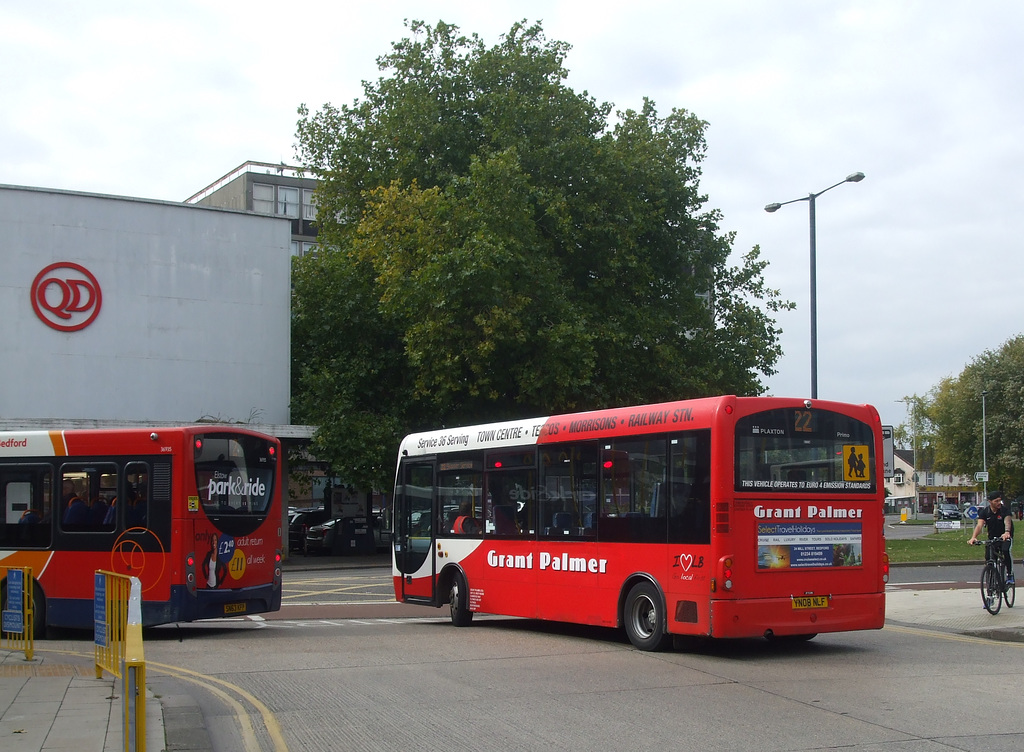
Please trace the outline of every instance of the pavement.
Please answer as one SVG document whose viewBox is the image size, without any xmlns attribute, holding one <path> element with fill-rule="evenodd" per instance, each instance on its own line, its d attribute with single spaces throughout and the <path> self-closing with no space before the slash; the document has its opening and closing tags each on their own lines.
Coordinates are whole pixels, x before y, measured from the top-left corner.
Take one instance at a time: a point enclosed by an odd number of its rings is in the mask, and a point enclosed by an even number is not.
<svg viewBox="0 0 1024 752">
<path fill-rule="evenodd" d="M 32 661 L 26 661 L 24 653 L 0 648 L 0 749 L 4 752 L 113 752 L 124 750 L 122 682 L 106 673 L 97 680 L 90 645 L 89 652 L 61 650 L 66 642 L 39 641 Z M 995 617 L 984 611 L 978 587 L 961 589 L 892 585 L 887 588 L 886 625 L 903 626 L 1001 641 L 1024 642 L 1024 599 L 1016 609 L 1003 608 Z M 160 695 L 159 699 L 147 691 L 146 714 L 146 751 L 151 752 L 213 752 L 196 701 L 189 697 Z M 390 553 L 363 557 L 295 557 L 285 563 L 285 570 L 340 569 L 388 566 Z"/>
</svg>

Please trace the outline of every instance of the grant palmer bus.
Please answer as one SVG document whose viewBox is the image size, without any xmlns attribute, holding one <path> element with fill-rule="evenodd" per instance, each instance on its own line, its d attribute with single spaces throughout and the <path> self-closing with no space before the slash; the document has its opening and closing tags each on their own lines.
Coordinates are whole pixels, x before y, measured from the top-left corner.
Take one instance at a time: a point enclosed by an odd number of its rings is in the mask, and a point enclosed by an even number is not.
<svg viewBox="0 0 1024 752">
<path fill-rule="evenodd" d="M 0 581 L 5 567 L 32 567 L 32 591 L 35 633 L 40 637 L 48 627 L 92 628 L 94 571 L 106 570 L 138 577 L 142 587 L 142 618 L 145 625 L 279 610 L 281 601 L 281 532 L 280 447 L 278 439 L 234 426 L 212 424 L 174 428 L 0 432 L 0 500 L 4 515 L 0 529 Z M 7 597 L 1 581 L 0 600 Z"/>
<path fill-rule="evenodd" d="M 883 490 L 878 475 L 881 425 L 875 408 L 822 401 L 728 396 L 433 431 L 409 436 L 401 444 L 396 478 L 393 577 L 397 600 L 449 607 L 453 624 L 467 626 L 476 612 L 624 628 L 633 645 L 646 651 L 661 648 L 675 635 L 809 639 L 818 633 L 881 628 L 884 622 L 884 588 L 889 574 L 883 535 Z"/>
</svg>

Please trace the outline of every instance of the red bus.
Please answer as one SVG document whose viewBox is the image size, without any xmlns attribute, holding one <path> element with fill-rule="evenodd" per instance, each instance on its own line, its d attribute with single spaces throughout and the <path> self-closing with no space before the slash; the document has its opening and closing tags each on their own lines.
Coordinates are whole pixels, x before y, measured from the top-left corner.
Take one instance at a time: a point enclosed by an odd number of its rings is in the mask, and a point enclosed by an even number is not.
<svg viewBox="0 0 1024 752">
<path fill-rule="evenodd" d="M 101 569 L 136 576 L 142 584 L 142 624 L 149 625 L 279 610 L 281 602 L 282 515 L 279 442 L 274 438 L 244 428 L 211 425 L 131 429 L 0 432 L 0 507 L 5 515 L 0 530 L 0 567 L 32 567 L 35 634 L 43 636 L 47 627 L 92 628 L 94 572 Z"/>
<path fill-rule="evenodd" d="M 758 636 L 808 639 L 818 633 L 883 627 L 888 566 L 883 529 L 883 485 L 880 478 L 881 421 L 875 408 L 815 400 L 724 396 L 425 432 L 406 437 L 401 445 L 396 478 L 393 578 L 398 601 L 449 607 L 453 624 L 467 626 L 476 612 L 623 628 L 637 649 L 664 648 L 673 634 L 733 638 Z"/>
</svg>

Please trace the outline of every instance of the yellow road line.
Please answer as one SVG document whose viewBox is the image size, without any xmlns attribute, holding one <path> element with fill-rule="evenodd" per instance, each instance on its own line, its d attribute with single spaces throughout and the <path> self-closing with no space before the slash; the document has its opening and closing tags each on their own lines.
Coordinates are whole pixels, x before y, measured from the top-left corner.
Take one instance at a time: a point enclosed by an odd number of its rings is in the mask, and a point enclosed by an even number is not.
<svg viewBox="0 0 1024 752">
<path fill-rule="evenodd" d="M 211 682 L 227 688 L 245 699 L 259 712 L 264 726 L 277 752 L 289 752 L 279 724 L 272 711 L 253 695 L 240 687 L 224 680 L 184 668 L 147 661 L 147 665 L 203 687 L 224 698 L 238 711 L 240 723 L 243 723 L 243 732 L 247 725 L 255 746 L 249 748 L 255 752 L 260 749 L 255 737 L 248 714 L 242 706 L 224 693 L 205 682 Z"/>
<path fill-rule="evenodd" d="M 902 626 L 896 626 L 886 623 L 884 630 L 929 637 L 939 639 L 974 644 L 999 645 L 1001 650 L 1004 647 L 1020 649 L 1024 648 L 1024 643 L 1007 641 L 995 641 L 990 638 L 938 631 L 921 628 Z"/>
<path fill-rule="evenodd" d="M 262 752 L 262 747 L 259 743 L 248 712 L 244 706 L 224 690 L 212 685 L 219 685 L 236 694 L 251 704 L 259 714 L 276 752 L 289 752 L 281 728 L 273 712 L 253 695 L 240 687 L 224 680 L 181 667 L 147 661 L 145 665 L 159 673 L 171 675 L 201 687 L 219 697 L 233 709 L 242 729 L 242 738 L 245 749 L 251 752 Z M 44 649 L 37 652 L 64 654 L 93 659 L 93 654 L 68 650 Z"/>
</svg>

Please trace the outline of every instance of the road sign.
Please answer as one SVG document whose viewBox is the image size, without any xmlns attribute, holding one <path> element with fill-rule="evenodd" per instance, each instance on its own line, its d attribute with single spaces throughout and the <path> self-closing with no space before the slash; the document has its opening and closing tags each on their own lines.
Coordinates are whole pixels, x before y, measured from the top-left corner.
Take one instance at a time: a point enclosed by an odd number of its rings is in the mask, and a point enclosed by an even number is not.
<svg viewBox="0 0 1024 752">
<path fill-rule="evenodd" d="M 20 569 L 11 568 L 7 573 L 7 608 L 2 613 L 2 627 L 3 631 L 16 634 L 24 634 L 24 572 Z"/>
<path fill-rule="evenodd" d="M 986 471 L 980 471 L 975 473 L 975 478 L 976 482 L 989 482 L 989 473 Z"/>
<path fill-rule="evenodd" d="M 884 472 L 884 479 L 891 479 L 894 475 L 894 451 L 893 426 L 882 426 L 883 450 Z"/>
<path fill-rule="evenodd" d="M 107 626 L 106 603 L 106 576 L 96 571 L 94 575 L 94 644 L 100 647 L 107 647 Z"/>
<path fill-rule="evenodd" d="M 973 505 L 968 507 L 964 512 L 965 516 L 975 521 L 978 517 L 978 507 Z"/>
</svg>

